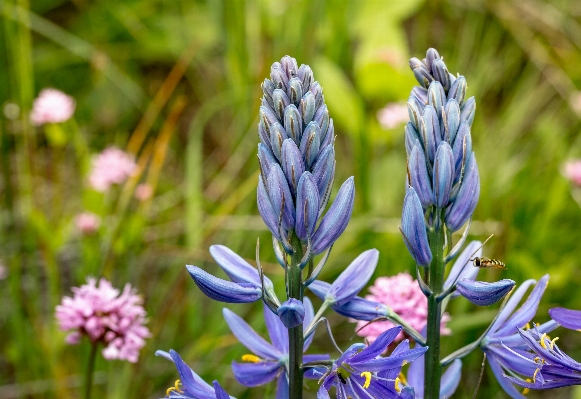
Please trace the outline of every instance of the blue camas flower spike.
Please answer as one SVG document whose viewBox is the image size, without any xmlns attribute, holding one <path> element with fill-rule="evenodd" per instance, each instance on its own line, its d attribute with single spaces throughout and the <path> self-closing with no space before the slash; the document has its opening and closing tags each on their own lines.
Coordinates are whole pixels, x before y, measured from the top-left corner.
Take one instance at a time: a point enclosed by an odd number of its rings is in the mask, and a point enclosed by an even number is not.
<svg viewBox="0 0 581 399">
<path fill-rule="evenodd" d="M 277 378 L 277 390 L 276 399 L 288 398 L 288 358 L 289 354 L 288 341 L 288 331 L 279 318 L 264 305 L 264 315 L 267 328 L 272 344 L 268 342 L 260 336 L 240 317 L 228 309 L 223 309 L 223 314 L 228 325 L 233 333 L 243 345 L 253 353 L 242 356 L 243 363 L 233 362 L 232 367 L 236 380 L 244 386 L 252 387 L 262 385 Z M 305 309 L 304 326 L 308 326 L 314 315 L 312 305 L 308 298 L 305 298 L 303 304 Z M 329 355 L 303 355 L 304 363 L 309 362 L 329 359 Z M 307 339 L 304 344 L 304 352 L 308 349 L 312 339 Z M 313 378 L 312 373 L 305 373 L 306 378 Z"/>
<path fill-rule="evenodd" d="M 363 344 L 354 344 L 345 351 L 334 363 L 330 371 L 326 374 L 317 394 L 317 398 L 328 398 L 330 389 L 334 386 L 337 391 L 337 398 L 380 398 L 384 399 L 395 398 L 413 398 L 413 388 L 405 387 L 398 376 L 403 365 L 412 361 L 423 355 L 428 348 L 423 347 L 410 349 L 407 340 L 399 344 L 390 356 L 382 357 L 381 355 L 400 332 L 402 327 L 395 327 L 384 332 L 371 344 L 367 347 Z"/>
<path fill-rule="evenodd" d="M 298 66 L 294 58 L 287 56 L 272 65 L 270 79 L 266 79 L 262 85 L 263 93 L 258 130 L 260 141 L 258 156 L 261 170 L 257 194 L 258 209 L 264 221 L 274 236 L 290 254 L 293 250 L 288 246 L 293 230 L 305 246 L 312 239 L 312 255 L 319 254 L 329 248 L 345 229 L 351 216 L 354 197 L 353 179 L 349 178 L 342 186 L 333 204 L 324 216 L 325 211 L 330 195 L 335 173 L 334 144 L 334 125 L 324 101 L 321 86 L 314 80 L 311 68 L 306 65 Z M 314 232 L 317 221 L 322 217 L 319 228 Z"/>
<path fill-rule="evenodd" d="M 418 265 L 423 266 L 429 265 L 432 259 L 432 255 L 428 240 L 422 206 L 414 188 L 409 187 L 405 196 L 402 217 L 402 223 L 401 230 L 404 237 L 404 241 L 408 250 Z"/>
<path fill-rule="evenodd" d="M 179 374 L 180 378 L 176 383 L 174 387 L 170 387 L 167 391 L 166 397 L 180 399 L 227 399 L 231 398 L 217 381 L 213 381 L 213 387 L 208 384 L 191 369 L 182 359 L 176 351 L 170 349 L 169 353 L 162 351 L 156 351 L 156 355 L 163 357 L 174 362 Z"/>
</svg>

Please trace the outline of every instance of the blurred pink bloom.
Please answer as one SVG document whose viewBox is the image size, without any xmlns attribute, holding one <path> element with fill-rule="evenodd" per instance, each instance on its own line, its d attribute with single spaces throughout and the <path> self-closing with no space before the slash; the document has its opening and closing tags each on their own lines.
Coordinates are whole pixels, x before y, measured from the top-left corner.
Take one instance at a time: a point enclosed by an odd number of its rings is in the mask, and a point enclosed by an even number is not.
<svg viewBox="0 0 581 399">
<path fill-rule="evenodd" d="M 75 218 L 75 223 L 77 228 L 84 234 L 91 234 L 95 232 L 99 227 L 101 223 L 101 218 L 97 215 L 93 213 L 89 212 L 84 212 L 79 214 Z"/>
<path fill-rule="evenodd" d="M 127 178 L 133 174 L 137 165 L 136 164 L 133 157 L 120 149 L 111 147 L 106 149 L 94 159 L 91 173 L 89 177 L 89 182 L 94 189 L 101 192 L 107 191 L 111 185 L 123 183 Z"/>
<path fill-rule="evenodd" d="M 401 273 L 392 277 L 381 277 L 376 280 L 373 286 L 369 287 L 371 294 L 366 296 L 366 299 L 382 303 L 389 306 L 396 313 L 419 332 L 426 326 L 427 312 L 427 299 L 422 292 L 417 282 L 407 273 Z M 366 327 L 361 329 L 357 334 L 367 338 L 371 343 L 382 333 L 388 329 L 394 327 L 394 324 L 389 321 L 373 322 Z M 445 325 L 450 319 L 449 314 L 443 313 L 441 325 L 441 333 L 448 336 L 451 332 Z M 357 325 L 357 330 L 369 322 L 363 321 L 359 321 Z M 405 337 L 402 331 L 395 340 L 400 341 Z"/>
<path fill-rule="evenodd" d="M 137 186 L 135 192 L 135 196 L 138 200 L 143 201 L 147 200 L 151 198 L 153 194 L 153 189 L 150 185 L 146 183 L 142 183 Z"/>
<path fill-rule="evenodd" d="M 383 108 L 378 111 L 377 116 L 379 122 L 383 129 L 392 129 L 397 127 L 402 124 L 406 123 L 409 117 L 408 112 L 407 105 L 399 103 L 389 103 Z"/>
<path fill-rule="evenodd" d="M 99 282 L 98 287 L 96 279 L 88 278 L 88 284 L 72 288 L 73 297 L 63 297 L 61 304 L 56 307 L 56 316 L 60 329 L 64 331 L 73 330 L 66 338 L 66 342 L 70 344 L 77 344 L 84 334 L 94 343 L 102 342 L 105 346 L 101 354 L 108 360 L 119 359 L 137 363 L 140 349 L 145 345 L 145 338 L 150 337 L 150 331 L 144 326 L 146 313 L 142 305 L 142 300 L 127 283 L 122 293 L 113 287 L 110 282 L 103 278 Z"/>
<path fill-rule="evenodd" d="M 564 168 L 564 173 L 565 177 L 571 181 L 574 185 L 581 187 L 581 160 L 572 160 L 574 161 L 569 161 L 565 163 Z"/>
<path fill-rule="evenodd" d="M 75 109 L 75 100 L 71 97 L 60 91 L 55 89 L 50 88 L 48 89 L 43 89 L 33 103 L 33 106 L 30 118 L 32 123 L 37 126 L 38 126 L 48 123 L 58 123 L 67 121 L 72 117 Z"/>
</svg>

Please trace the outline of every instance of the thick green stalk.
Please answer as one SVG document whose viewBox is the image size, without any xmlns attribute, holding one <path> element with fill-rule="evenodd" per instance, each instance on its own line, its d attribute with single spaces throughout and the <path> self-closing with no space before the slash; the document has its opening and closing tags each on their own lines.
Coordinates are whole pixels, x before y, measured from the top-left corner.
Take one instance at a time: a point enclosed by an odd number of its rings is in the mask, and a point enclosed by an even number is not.
<svg viewBox="0 0 581 399">
<path fill-rule="evenodd" d="M 429 348 L 425 355 L 425 367 L 424 398 L 429 399 L 439 399 L 441 371 L 440 360 L 440 335 L 441 313 L 441 302 L 436 301 L 437 295 L 443 291 L 443 277 L 445 268 L 444 255 L 444 250 L 445 234 L 443 226 L 437 221 L 437 226 L 429 236 L 431 249 L 433 258 L 428 271 L 428 285 L 432 292 L 428 299 L 427 338 L 426 343 Z"/>
<path fill-rule="evenodd" d="M 303 372 L 302 368 L 303 358 L 303 323 L 289 330 L 289 399 L 302 399 L 303 379 Z M 292 241 L 294 253 L 291 257 L 290 265 L 288 267 L 288 290 L 289 298 L 299 299 L 302 303 L 303 298 L 302 271 L 299 266 L 303 255 L 302 247 L 299 239 L 293 233 L 293 241 Z"/>
</svg>

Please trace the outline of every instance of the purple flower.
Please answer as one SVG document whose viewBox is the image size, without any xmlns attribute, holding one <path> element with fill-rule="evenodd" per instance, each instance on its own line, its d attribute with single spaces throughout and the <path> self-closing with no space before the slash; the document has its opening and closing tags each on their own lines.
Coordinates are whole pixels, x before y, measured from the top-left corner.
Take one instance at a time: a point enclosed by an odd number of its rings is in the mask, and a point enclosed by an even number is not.
<svg viewBox="0 0 581 399">
<path fill-rule="evenodd" d="M 581 311 L 576 310 L 572 310 L 564 308 L 553 308 L 549 310 L 549 314 L 552 319 L 565 328 L 580 331 L 581 329 Z"/>
<path fill-rule="evenodd" d="M 32 124 L 39 126 L 48 123 L 60 123 L 69 120 L 73 115 L 75 108 L 75 99 L 56 89 L 49 88 L 42 90 L 34 101 L 30 117 Z"/>
<path fill-rule="evenodd" d="M 536 389 L 541 390 L 581 384 L 581 364 L 570 357 L 562 351 L 555 343 L 559 337 L 552 339 L 545 333 L 540 333 L 536 327 L 528 330 L 519 329 L 519 333 L 526 344 L 533 351 L 536 356 L 533 360 L 538 365 L 532 377 L 525 380 L 511 376 L 504 376 L 509 380 L 528 389 Z"/>
<path fill-rule="evenodd" d="M 213 381 L 213 387 L 208 384 L 184 362 L 180 356 L 176 351 L 172 350 L 169 353 L 157 350 L 155 354 L 174 362 L 179 374 L 180 378 L 176 383 L 174 387 L 171 387 L 167 390 L 166 397 L 172 398 L 193 399 L 230 399 L 230 397 L 220 385 L 217 381 Z"/>
<path fill-rule="evenodd" d="M 514 287 L 515 283 L 513 280 L 507 279 L 503 279 L 499 281 L 491 283 L 478 281 L 474 281 L 469 279 L 459 279 L 457 286 L 457 291 L 464 297 L 474 304 L 481 306 L 488 306 L 497 302 L 505 296 Z"/>
<path fill-rule="evenodd" d="M 83 335 L 87 335 L 91 342 L 96 343 L 102 342 L 105 346 L 102 352 L 103 357 L 109 360 L 116 359 L 137 362 L 140 350 L 145 344 L 145 339 L 151 335 L 145 324 L 146 313 L 142 305 L 142 300 L 131 287 L 128 283 L 121 294 L 104 278 L 100 279 L 98 285 L 96 279 L 88 278 L 88 284 L 72 288 L 73 297 L 64 297 L 60 305 L 56 306 L 56 316 L 61 330 L 73 330 L 66 338 L 67 343 L 72 344 L 78 343 Z"/>
<path fill-rule="evenodd" d="M 333 364 L 332 368 L 324 378 L 321 386 L 317 394 L 317 399 L 329 398 L 329 392 L 334 385 L 337 392 L 337 398 L 380 398 L 384 399 L 393 398 L 413 398 L 413 388 L 402 386 L 398 376 L 403 365 L 412 361 L 423 355 L 428 347 L 409 349 L 409 343 L 406 339 L 398 345 L 388 357 L 381 356 L 388 346 L 400 333 L 402 327 L 395 327 L 384 332 L 371 344 L 367 347 L 363 344 L 354 344 L 345 351 Z"/>
<path fill-rule="evenodd" d="M 289 354 L 288 341 L 288 331 L 279 318 L 270 311 L 265 304 L 264 309 L 264 315 L 268 332 L 272 343 L 268 342 L 260 336 L 240 317 L 228 309 L 223 309 L 223 313 L 227 323 L 233 333 L 243 345 L 253 353 L 242 356 L 243 363 L 233 362 L 232 367 L 236 380 L 244 386 L 251 387 L 263 385 L 277 378 L 277 388 L 276 399 L 288 398 L 288 358 Z M 314 317 L 313 307 L 309 299 L 305 297 L 304 302 L 305 315 L 304 320 L 305 329 Z M 304 363 L 329 359 L 329 355 L 303 355 Z M 312 341 L 313 335 L 304 341 L 303 348 L 306 352 Z M 306 378 L 315 378 L 312 371 L 304 373 Z"/>
<path fill-rule="evenodd" d="M 409 186 L 405 197 L 402 214 L 402 224 L 401 229 L 406 247 L 418 265 L 425 267 L 431 263 L 432 259 L 432 255 L 428 239 L 422 206 L 414 188 Z"/>
<path fill-rule="evenodd" d="M 549 276 L 545 275 L 537 283 L 526 300 L 519 309 L 515 310 L 528 289 L 536 281 L 531 279 L 524 282 L 512 295 L 491 326 L 486 336 L 480 344 L 482 350 L 486 353 L 489 364 L 496 378 L 504 390 L 515 399 L 524 397 L 512 383 L 513 381 L 504 377 L 505 374 L 522 376 L 521 380 L 533 379 L 539 366 L 535 360 L 535 355 L 529 351 L 527 344 L 519 333 L 518 329 L 529 324 L 536 313 L 540 301 L 548 283 Z M 557 323 L 552 320 L 537 327 L 539 334 L 548 333 L 557 327 Z"/>
</svg>

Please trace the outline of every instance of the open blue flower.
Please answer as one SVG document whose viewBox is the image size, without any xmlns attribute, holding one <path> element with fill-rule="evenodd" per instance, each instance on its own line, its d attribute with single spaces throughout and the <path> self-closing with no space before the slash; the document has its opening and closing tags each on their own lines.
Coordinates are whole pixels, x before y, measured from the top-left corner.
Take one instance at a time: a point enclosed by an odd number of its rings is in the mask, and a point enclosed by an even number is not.
<svg viewBox="0 0 581 399">
<path fill-rule="evenodd" d="M 581 384 L 581 364 L 570 357 L 561 350 L 555 343 L 558 338 L 552 339 L 545 333 L 541 333 L 536 327 L 528 330 L 519 329 L 519 333 L 523 340 L 536 356 L 534 359 L 537 364 L 537 370 L 535 370 L 533 377 L 525 380 L 511 376 L 506 376 L 506 378 L 515 383 L 528 389 L 534 389 L 541 390 Z"/>
<path fill-rule="evenodd" d="M 272 343 L 268 342 L 260 336 L 240 317 L 228 309 L 223 310 L 224 317 L 232 332 L 242 344 L 248 348 L 253 354 L 243 355 L 243 363 L 233 362 L 232 367 L 236 380 L 244 386 L 252 387 L 265 384 L 277 378 L 277 386 L 276 399 L 283 399 L 288 398 L 288 359 L 289 355 L 288 340 L 288 331 L 280 319 L 269 310 L 265 304 L 264 313 L 266 325 Z M 314 316 L 313 307 L 309 299 L 305 298 L 303 303 L 305 308 L 304 327 L 308 326 Z M 329 359 L 329 355 L 304 355 L 302 359 L 305 363 Z M 312 340 L 312 336 L 305 340 L 303 349 L 307 350 Z M 305 373 L 305 378 L 314 378 L 314 370 Z"/>
<path fill-rule="evenodd" d="M 510 298 L 493 323 L 481 344 L 481 349 L 486 353 L 491 369 L 502 388 L 513 398 L 525 398 L 522 394 L 513 384 L 512 380 L 503 376 L 507 374 L 523 380 L 533 379 L 539 366 L 535 359 L 535 354 L 530 352 L 529 348 L 519 333 L 518 329 L 529 324 L 535 315 L 540 301 L 548 283 L 549 276 L 545 275 L 538 282 L 526 300 L 519 309 L 515 310 L 529 287 L 535 284 L 535 280 L 531 279 L 524 282 Z M 535 328 L 542 334 L 550 332 L 558 326 L 556 322 L 550 321 Z"/>
<path fill-rule="evenodd" d="M 176 351 L 170 349 L 169 353 L 162 351 L 157 351 L 156 354 L 174 362 L 180 376 L 180 380 L 176 381 L 175 387 L 171 387 L 167 390 L 166 397 L 178 399 L 229 399 L 231 398 L 220 385 L 217 381 L 213 381 L 213 387 L 208 384 L 187 365 Z"/>
<path fill-rule="evenodd" d="M 416 359 L 424 354 L 427 348 L 423 347 L 409 349 L 409 343 L 406 339 L 400 343 L 388 357 L 382 357 L 381 355 L 400 332 L 402 328 L 398 326 L 388 330 L 379 335 L 375 341 L 367 347 L 363 344 L 354 344 L 345 351 L 333 364 L 331 370 L 325 375 L 317 394 L 317 399 L 324 399 L 329 398 L 329 392 L 334 385 L 337 392 L 337 398 L 410 398 L 414 397 L 413 388 L 400 385 L 399 375 L 403 365 Z"/>
</svg>

